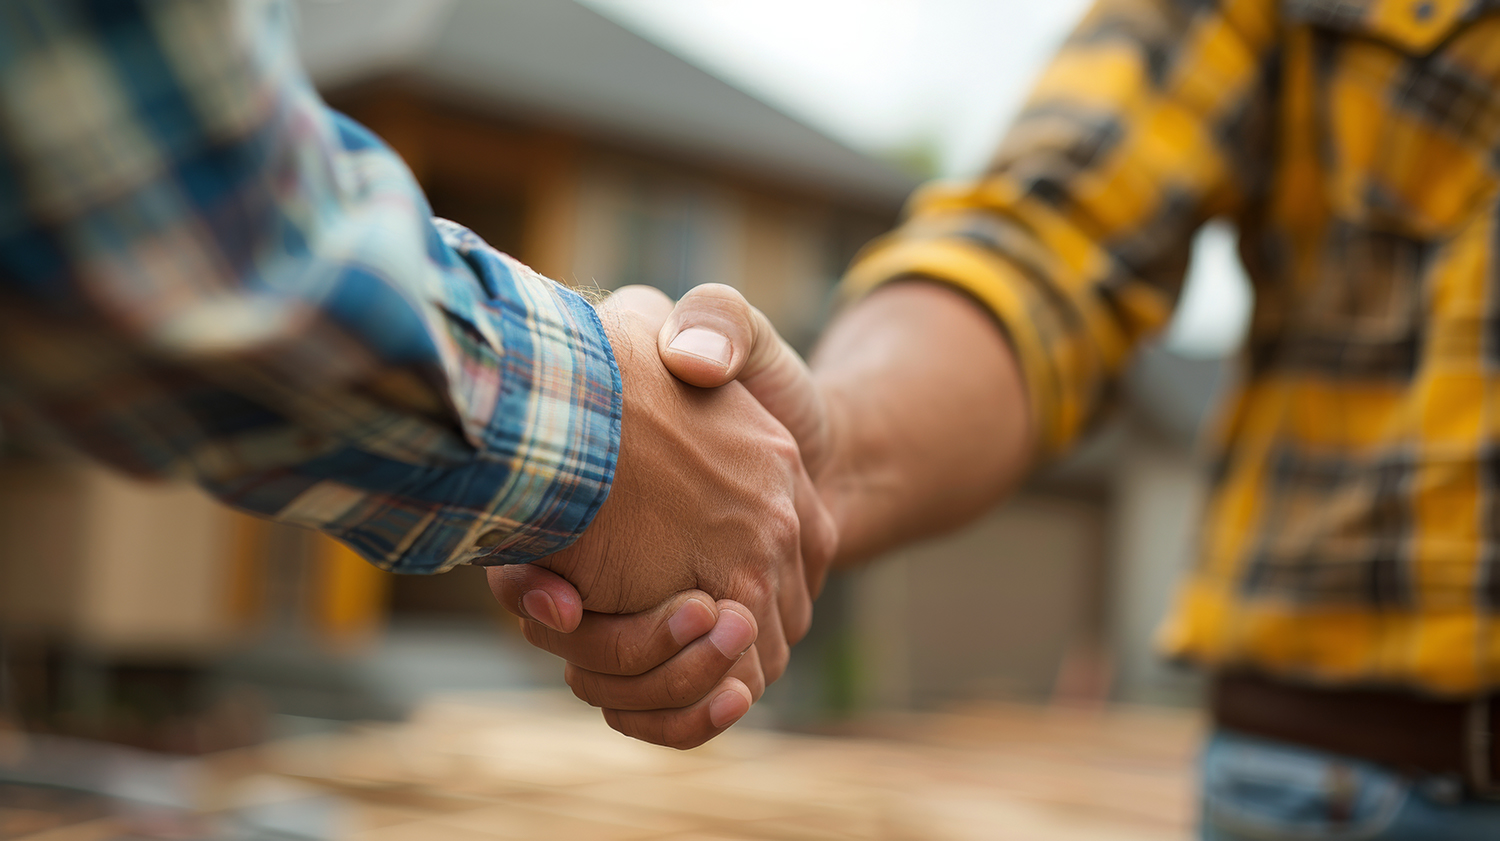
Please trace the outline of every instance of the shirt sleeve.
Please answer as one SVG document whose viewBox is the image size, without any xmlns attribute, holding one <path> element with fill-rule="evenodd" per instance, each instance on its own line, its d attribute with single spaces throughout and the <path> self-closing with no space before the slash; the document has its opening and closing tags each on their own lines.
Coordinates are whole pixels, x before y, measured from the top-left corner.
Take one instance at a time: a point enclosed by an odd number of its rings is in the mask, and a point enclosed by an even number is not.
<svg viewBox="0 0 1500 841">
<path fill-rule="evenodd" d="M 492 249 L 459 225 L 435 219 L 402 161 L 365 129 L 327 109 L 307 82 L 293 51 L 286 4 L 224 0 L 38 0 L 0 4 L 0 406 L 7 415 L 51 431 L 105 462 L 142 476 L 189 478 L 240 509 L 323 530 L 383 568 L 430 573 L 461 563 L 522 563 L 566 547 L 586 528 L 609 492 L 618 448 L 621 405 L 618 368 L 598 316 L 581 297 Z"/>
<path fill-rule="evenodd" d="M 1041 445 L 1048 456 L 1065 449 L 1101 412 L 1133 348 L 1167 323 L 1181 286 L 1193 232 L 1210 217 L 1243 211 L 1258 201 L 1269 171 L 1270 115 L 1277 24 L 1273 3 L 1259 0 L 1098 0 L 1043 73 L 989 169 L 973 181 L 929 184 L 912 199 L 904 225 L 864 250 L 845 279 L 844 292 L 855 296 L 892 280 L 914 276 L 956 285 L 994 312 L 1013 345 L 1025 379 Z"/>
</svg>

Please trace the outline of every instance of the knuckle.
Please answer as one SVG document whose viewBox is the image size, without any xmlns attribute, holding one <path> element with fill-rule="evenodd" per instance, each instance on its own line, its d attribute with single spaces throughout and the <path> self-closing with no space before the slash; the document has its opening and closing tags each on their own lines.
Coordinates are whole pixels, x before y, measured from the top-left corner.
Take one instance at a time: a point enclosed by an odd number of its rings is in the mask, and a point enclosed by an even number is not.
<svg viewBox="0 0 1500 841">
<path fill-rule="evenodd" d="M 663 729 L 665 738 L 662 744 L 680 750 L 686 750 L 699 746 L 708 739 L 711 733 L 703 731 L 701 727 L 689 718 L 680 716 L 666 716 Z"/>
<path fill-rule="evenodd" d="M 758 546 L 766 564 L 762 568 L 763 573 L 774 571 L 800 550 L 800 526 L 795 508 L 790 500 L 778 500 L 768 505 L 759 524 Z"/>
<path fill-rule="evenodd" d="M 782 429 L 778 430 L 777 441 L 778 454 L 790 463 L 801 464 L 802 455 L 801 448 L 797 440 L 789 430 Z"/>
<path fill-rule="evenodd" d="M 772 436 L 768 448 L 769 452 L 783 463 L 794 465 L 801 462 L 801 449 L 790 433 L 783 430 L 777 430 L 776 434 Z"/>
<path fill-rule="evenodd" d="M 738 290 L 731 286 L 722 283 L 710 282 L 695 287 L 683 296 L 684 300 L 693 299 L 708 302 L 720 302 L 735 305 L 743 305 L 748 306 L 748 302 Z"/>
<path fill-rule="evenodd" d="M 745 571 L 734 594 L 735 598 L 742 603 L 756 615 L 758 620 L 765 616 L 765 611 L 775 602 L 778 577 L 775 565 L 763 564 Z M 757 630 L 761 626 L 762 622 L 757 621 Z"/>
<path fill-rule="evenodd" d="M 668 706 L 675 708 L 685 707 L 701 698 L 700 683 L 694 674 L 680 671 L 674 671 L 664 675 L 663 686 L 663 694 Z"/>
<path fill-rule="evenodd" d="M 800 522 L 793 502 L 789 499 L 783 501 L 775 507 L 771 523 L 776 532 L 779 548 L 783 551 L 794 551 L 800 548 Z"/>
<path fill-rule="evenodd" d="M 637 676 L 648 670 L 650 666 L 646 661 L 646 646 L 629 634 L 622 631 L 616 633 L 613 638 L 612 659 L 615 673 L 627 676 Z"/>
<path fill-rule="evenodd" d="M 597 683 L 592 677 L 580 674 L 570 677 L 565 675 L 568 684 L 575 696 L 591 706 L 600 707 L 604 706 L 599 695 Z"/>
</svg>

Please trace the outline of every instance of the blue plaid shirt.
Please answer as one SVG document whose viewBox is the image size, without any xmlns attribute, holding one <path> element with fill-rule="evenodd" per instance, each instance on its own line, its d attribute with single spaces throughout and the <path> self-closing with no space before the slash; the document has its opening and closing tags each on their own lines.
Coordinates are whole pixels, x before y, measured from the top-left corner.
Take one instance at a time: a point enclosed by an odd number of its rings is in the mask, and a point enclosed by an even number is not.
<svg viewBox="0 0 1500 841">
<path fill-rule="evenodd" d="M 0 4 L 0 407 L 8 421 L 51 430 L 96 458 L 138 475 L 190 478 L 236 508 L 325 531 L 382 567 L 405 572 L 438 572 L 460 563 L 521 563 L 566 547 L 587 527 L 610 489 L 619 441 L 621 379 L 596 312 L 579 296 L 491 248 L 461 226 L 435 219 L 402 160 L 366 130 L 326 108 L 309 84 L 295 55 L 284 3 L 219 0 L 35 0 Z"/>
</svg>

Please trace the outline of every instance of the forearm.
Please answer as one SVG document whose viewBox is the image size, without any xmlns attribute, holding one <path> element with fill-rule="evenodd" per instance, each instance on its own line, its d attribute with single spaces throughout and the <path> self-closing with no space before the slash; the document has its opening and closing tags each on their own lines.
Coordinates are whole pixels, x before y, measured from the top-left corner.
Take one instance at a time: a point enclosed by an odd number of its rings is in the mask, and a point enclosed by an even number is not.
<svg viewBox="0 0 1500 841">
<path fill-rule="evenodd" d="M 421 191 L 401 160 L 367 131 L 326 109 L 294 60 L 287 5 L 178 0 L 114 9 L 104 0 L 33 0 L 6 4 L 0 14 L 17 36 L 0 42 L 0 77 L 32 80 L 1 100 L 0 195 L 0 414 L 23 416 L 103 461 L 136 474 L 190 478 L 233 506 L 331 533 L 379 564 L 409 572 L 438 571 L 456 563 L 528 561 L 564 547 L 585 529 L 607 493 L 618 446 L 619 380 L 604 330 L 584 300 L 501 255 L 458 226 L 434 222 Z"/>
<path fill-rule="evenodd" d="M 1281 27 L 1275 1 L 1188 3 L 1179 0 L 1098 0 L 1041 75 L 1024 109 L 985 173 L 972 180 L 939 180 L 917 192 L 908 206 L 909 218 L 897 230 L 866 247 L 851 267 L 843 285 L 847 294 L 863 294 L 895 278 L 928 277 L 963 288 L 1003 324 L 1023 370 L 1038 453 L 1060 455 L 1072 447 L 1109 409 L 1119 379 L 1137 347 L 1164 328 L 1172 315 L 1197 226 L 1213 217 L 1251 211 L 1267 202 L 1265 164 L 1274 157 Z M 930 371 L 939 381 L 912 383 L 900 396 L 938 387 L 948 371 Z M 941 417 L 935 408 L 909 407 L 933 415 L 933 430 L 964 420 Z M 983 387 L 988 377 L 976 371 L 963 373 L 966 389 Z M 967 345 L 961 349 L 967 367 L 981 362 Z M 971 442 L 953 442 L 980 462 Z"/>
<path fill-rule="evenodd" d="M 990 508 L 1021 481 L 1033 456 L 1034 447 L 1024 382 L 1008 342 L 993 317 L 970 297 L 943 284 L 914 281 L 889 284 L 857 303 L 832 324 L 812 359 L 813 375 L 826 402 L 833 430 L 831 455 L 817 479 L 841 532 L 837 563 L 847 566 L 906 542 L 957 527 Z"/>
</svg>

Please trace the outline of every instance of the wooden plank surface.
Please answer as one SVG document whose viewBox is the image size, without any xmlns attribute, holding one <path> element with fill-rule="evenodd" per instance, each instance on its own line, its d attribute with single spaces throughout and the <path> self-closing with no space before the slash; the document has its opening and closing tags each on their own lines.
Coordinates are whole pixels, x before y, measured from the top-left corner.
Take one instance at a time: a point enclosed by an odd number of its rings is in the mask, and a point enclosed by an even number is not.
<svg viewBox="0 0 1500 841">
<path fill-rule="evenodd" d="M 1029 838 L 1065 841 L 1160 841 L 1189 838 L 1193 807 L 1191 771 L 1200 725 L 1190 714 L 1158 711 L 1074 711 L 1012 706 L 975 706 L 941 714 L 891 716 L 844 726 L 837 735 L 793 735 L 741 728 L 693 752 L 670 751 L 622 738 L 570 697 L 513 696 L 504 698 L 434 701 L 405 725 L 362 727 L 351 733 L 276 744 L 262 752 L 263 770 L 337 794 L 348 806 L 347 837 L 367 841 L 563 838 L 612 839 L 964 839 Z"/>
<path fill-rule="evenodd" d="M 9 769 L 10 788 L 0 787 L 0 837 L 45 841 L 89 841 L 122 838 L 298 838 L 310 841 L 495 841 L 506 838 L 603 841 L 732 839 L 946 841 L 1004 838 L 1067 841 L 1178 841 L 1189 838 L 1193 807 L 1191 768 L 1201 728 L 1195 716 L 1178 712 L 1133 710 L 1087 711 L 996 705 L 967 707 L 943 713 L 869 718 L 817 736 L 738 728 L 694 751 L 678 752 L 627 739 L 606 728 L 598 714 L 570 696 L 535 693 L 433 700 L 406 723 L 357 725 L 337 733 L 299 738 L 198 760 L 179 760 L 90 743 L 0 734 L 0 770 Z"/>
</svg>

